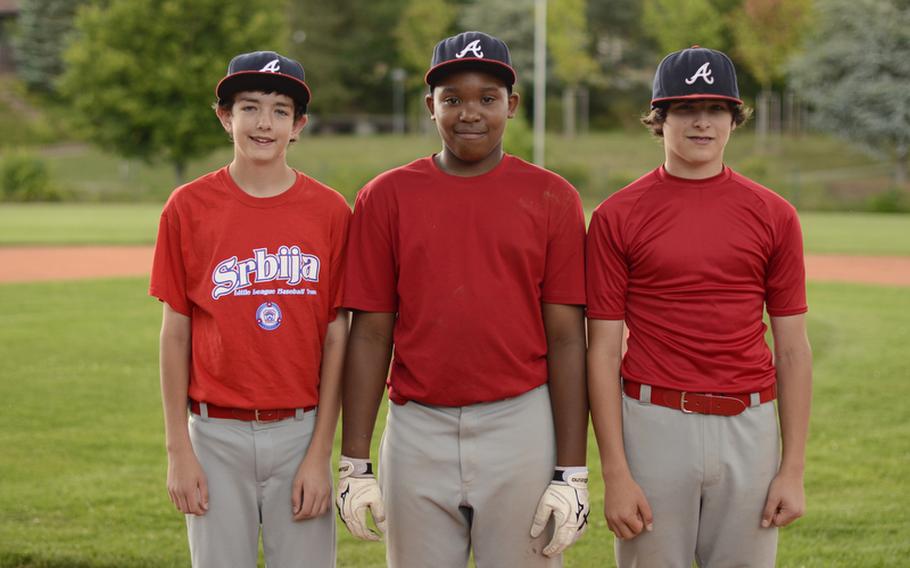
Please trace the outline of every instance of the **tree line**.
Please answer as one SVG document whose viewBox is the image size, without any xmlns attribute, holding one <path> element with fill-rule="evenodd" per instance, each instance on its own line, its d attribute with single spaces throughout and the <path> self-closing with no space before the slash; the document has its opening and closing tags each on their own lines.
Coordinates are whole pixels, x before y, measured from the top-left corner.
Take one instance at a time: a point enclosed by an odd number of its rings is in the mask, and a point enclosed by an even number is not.
<svg viewBox="0 0 910 568">
<path fill-rule="evenodd" d="M 412 116 L 422 114 L 423 77 L 436 41 L 464 29 L 479 29 L 503 38 L 510 46 L 525 100 L 531 94 L 534 0 L 333 0 L 267 0 L 21 0 L 14 45 L 19 76 L 32 90 L 66 101 L 86 138 L 119 155 L 171 162 L 179 174 L 190 160 L 206 154 L 224 139 L 209 110 L 215 86 L 232 54 L 263 48 L 287 53 L 303 62 L 314 90 L 313 115 L 390 115 L 398 88 Z M 557 120 L 570 135 L 580 115 L 597 127 L 612 127 L 633 121 L 646 105 L 654 68 L 664 54 L 696 44 L 725 51 L 736 61 L 743 96 L 758 103 L 756 126 L 760 138 L 768 129 L 767 93 L 790 86 L 812 104 L 817 125 L 895 159 L 897 180 L 905 182 L 910 132 L 907 81 L 910 75 L 910 0 L 548 0 L 548 83 Z"/>
</svg>

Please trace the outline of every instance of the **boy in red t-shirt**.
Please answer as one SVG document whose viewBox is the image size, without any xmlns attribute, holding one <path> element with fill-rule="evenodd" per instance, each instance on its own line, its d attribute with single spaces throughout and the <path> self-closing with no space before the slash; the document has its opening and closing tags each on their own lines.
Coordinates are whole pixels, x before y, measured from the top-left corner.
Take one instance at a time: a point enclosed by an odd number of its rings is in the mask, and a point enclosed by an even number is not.
<svg viewBox="0 0 910 568">
<path fill-rule="evenodd" d="M 256 567 L 260 532 L 268 566 L 335 566 L 335 535 L 331 499 L 331 451 L 340 403 L 340 378 L 347 332 L 347 312 L 340 310 L 345 242 L 351 211 L 340 194 L 286 165 L 286 150 L 306 123 L 310 93 L 301 64 L 273 52 L 254 52 L 235 56 L 218 86 L 216 114 L 235 145 L 231 164 L 174 190 L 162 212 L 149 293 L 165 303 L 160 345 L 161 381 L 168 459 L 167 486 L 171 501 L 186 516 L 192 562 L 195 567 Z"/>
<path fill-rule="evenodd" d="M 651 112 L 643 121 L 664 142 L 665 164 L 605 200 L 594 212 L 587 239 L 587 289 L 589 328 L 588 374 L 591 409 L 603 466 L 606 520 L 615 535 L 617 563 L 622 567 L 689 567 L 694 559 L 701 566 L 774 566 L 778 528 L 802 516 L 805 506 L 803 475 L 811 393 L 811 354 L 805 326 L 806 299 L 801 232 L 795 209 L 778 195 L 724 166 L 723 153 L 731 132 L 749 116 L 739 96 L 733 64 L 725 54 L 698 46 L 668 55 L 655 73 Z M 765 342 L 764 309 L 769 313 L 774 342 L 774 358 Z M 628 349 L 622 356 L 623 322 L 629 328 Z M 780 430 L 773 402 L 778 397 Z"/>
<path fill-rule="evenodd" d="M 584 530 L 588 510 L 585 459 L 587 412 L 584 372 L 584 221 L 579 195 L 565 179 L 502 152 L 502 134 L 518 103 L 508 49 L 502 41 L 479 32 L 465 32 L 437 44 L 426 80 L 431 89 L 426 102 L 443 142 L 442 152 L 384 173 L 367 184 L 358 196 L 352 226 L 344 305 L 355 310 L 345 368 L 342 455 L 337 496 L 339 512 L 351 533 L 362 539 L 378 540 L 365 524 L 368 507 L 381 531 L 387 523 L 388 566 L 466 566 L 472 549 L 477 566 L 539 567 L 561 565 L 561 554 Z M 394 344 L 394 358 L 388 379 L 390 403 L 379 463 L 381 490 L 371 470 L 370 442 Z"/>
</svg>

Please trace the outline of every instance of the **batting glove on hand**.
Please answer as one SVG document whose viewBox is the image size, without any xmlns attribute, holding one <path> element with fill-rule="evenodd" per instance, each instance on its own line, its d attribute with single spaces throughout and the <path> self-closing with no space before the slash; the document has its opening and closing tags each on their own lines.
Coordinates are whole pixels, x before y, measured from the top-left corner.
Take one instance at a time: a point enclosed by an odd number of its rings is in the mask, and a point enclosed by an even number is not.
<svg viewBox="0 0 910 568">
<path fill-rule="evenodd" d="M 588 470 L 584 467 L 563 468 L 557 467 L 553 479 L 540 499 L 530 533 L 532 538 L 538 537 L 543 531 L 550 516 L 554 517 L 554 533 L 552 539 L 542 551 L 545 556 L 552 557 L 560 554 L 581 537 L 587 527 L 587 520 L 590 509 L 587 484 L 588 480 Z"/>
<path fill-rule="evenodd" d="M 372 471 L 372 465 L 369 460 L 352 458 L 342 456 L 339 465 L 339 478 L 336 502 L 339 516 L 351 534 L 357 538 L 369 541 L 379 541 L 382 537 L 368 527 L 365 510 L 369 509 L 380 533 L 385 533 L 385 515 L 381 492 L 376 479 Z"/>
</svg>

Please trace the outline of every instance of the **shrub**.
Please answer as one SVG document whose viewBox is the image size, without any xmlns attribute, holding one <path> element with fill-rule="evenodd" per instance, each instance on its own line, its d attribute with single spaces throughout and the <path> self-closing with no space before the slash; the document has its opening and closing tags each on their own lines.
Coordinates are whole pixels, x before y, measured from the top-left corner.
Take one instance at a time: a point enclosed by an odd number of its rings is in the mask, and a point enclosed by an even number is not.
<svg viewBox="0 0 910 568">
<path fill-rule="evenodd" d="M 36 156 L 27 153 L 15 152 L 6 155 L 0 163 L 0 195 L 4 201 L 60 201 L 63 196 L 61 191 L 55 187 L 49 170 L 45 162 Z"/>
<path fill-rule="evenodd" d="M 865 209 L 872 212 L 889 213 L 905 213 L 910 212 L 910 195 L 906 192 L 897 187 L 893 187 L 885 192 L 874 196 L 868 199 Z"/>
<path fill-rule="evenodd" d="M 517 112 L 515 117 L 508 121 L 503 138 L 503 148 L 506 152 L 519 157 L 527 161 L 532 161 L 533 157 L 533 131 L 527 120 L 521 112 Z"/>
<path fill-rule="evenodd" d="M 582 162 L 567 162 L 563 163 L 553 163 L 547 164 L 549 169 L 563 177 L 577 189 L 581 195 L 586 195 L 591 193 L 591 168 L 586 164 Z"/>
</svg>

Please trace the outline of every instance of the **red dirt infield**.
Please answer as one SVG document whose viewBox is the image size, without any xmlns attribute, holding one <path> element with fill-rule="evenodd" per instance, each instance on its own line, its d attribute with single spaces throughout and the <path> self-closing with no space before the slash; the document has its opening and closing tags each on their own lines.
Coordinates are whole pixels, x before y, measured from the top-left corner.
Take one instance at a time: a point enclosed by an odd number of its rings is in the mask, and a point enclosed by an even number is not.
<svg viewBox="0 0 910 568">
<path fill-rule="evenodd" d="M 0 282 L 27 282 L 141 276 L 149 275 L 154 249 L 150 246 L 73 246 L 69 247 L 0 247 Z M 910 286 L 910 257 L 870 257 L 831 255 L 806 255 L 807 278 L 814 281 L 844 282 L 901 286 Z"/>
</svg>

